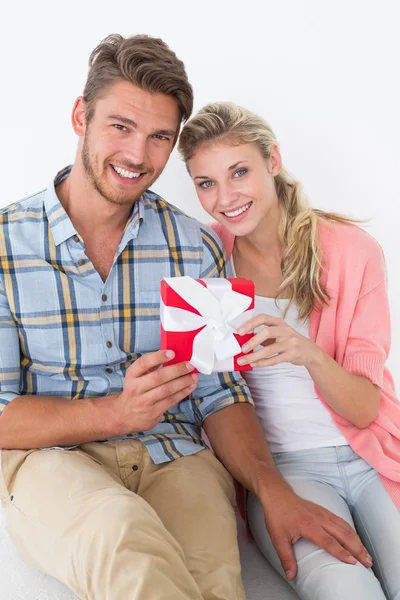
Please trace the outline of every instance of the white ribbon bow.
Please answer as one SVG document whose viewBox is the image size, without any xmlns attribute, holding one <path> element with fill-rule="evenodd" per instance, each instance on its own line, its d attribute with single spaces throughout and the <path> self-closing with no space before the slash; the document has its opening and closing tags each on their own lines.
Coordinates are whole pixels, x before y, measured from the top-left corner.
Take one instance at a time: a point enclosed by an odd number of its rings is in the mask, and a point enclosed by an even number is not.
<svg viewBox="0 0 400 600">
<path fill-rule="evenodd" d="M 165 331 L 192 331 L 204 327 L 194 338 L 192 354 L 190 362 L 200 373 L 209 374 L 214 370 L 233 370 L 233 357 L 242 351 L 240 346 L 234 335 L 239 327 L 252 317 L 253 311 L 247 311 L 252 301 L 250 297 L 232 290 L 231 283 L 225 279 L 210 278 L 205 280 L 207 287 L 187 276 L 172 278 L 164 278 L 167 284 L 183 299 L 200 313 L 199 315 L 180 308 L 167 306 L 161 303 L 161 323 Z M 216 361 L 225 361 L 230 358 L 228 363 L 216 365 Z"/>
</svg>

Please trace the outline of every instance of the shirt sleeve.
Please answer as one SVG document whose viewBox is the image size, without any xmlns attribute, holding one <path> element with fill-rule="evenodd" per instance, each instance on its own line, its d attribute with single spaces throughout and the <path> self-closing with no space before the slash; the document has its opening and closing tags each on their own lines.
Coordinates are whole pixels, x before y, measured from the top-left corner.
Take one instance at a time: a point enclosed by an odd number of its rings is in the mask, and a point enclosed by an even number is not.
<svg viewBox="0 0 400 600">
<path fill-rule="evenodd" d="M 17 327 L 12 317 L 2 280 L 0 277 L 0 415 L 6 406 L 16 397 L 20 394 L 20 351 Z"/>
<path fill-rule="evenodd" d="M 217 235 L 206 225 L 202 225 L 201 230 L 201 235 L 203 247 L 203 257 L 200 278 L 223 277 L 228 277 L 226 268 L 227 262 L 226 255 L 223 249 L 220 241 Z"/>
<path fill-rule="evenodd" d="M 218 411 L 234 404 L 243 403 L 254 404 L 247 386 L 238 372 L 231 372 L 229 373 L 213 373 L 210 375 L 204 375 L 200 374 L 197 386 L 195 392 L 192 396 L 191 404 L 195 418 L 201 425 L 208 416 Z"/>
<path fill-rule="evenodd" d="M 209 375 L 199 375 L 199 380 L 191 403 L 196 420 L 201 423 L 211 414 L 236 403 L 248 403 L 253 404 L 248 388 L 240 374 L 235 372 L 227 373 L 213 373 Z M 233 277 L 219 238 L 208 226 L 202 226 L 201 230 L 204 252 L 200 278 L 217 277 Z"/>
<path fill-rule="evenodd" d="M 352 373 L 366 377 L 375 385 L 382 387 L 385 365 L 390 350 L 391 338 L 391 331 L 390 314 L 387 290 L 387 278 L 385 261 L 382 249 L 376 244 L 369 260 L 366 265 L 359 295 L 353 315 L 348 335 L 344 356 L 343 368 Z"/>
</svg>

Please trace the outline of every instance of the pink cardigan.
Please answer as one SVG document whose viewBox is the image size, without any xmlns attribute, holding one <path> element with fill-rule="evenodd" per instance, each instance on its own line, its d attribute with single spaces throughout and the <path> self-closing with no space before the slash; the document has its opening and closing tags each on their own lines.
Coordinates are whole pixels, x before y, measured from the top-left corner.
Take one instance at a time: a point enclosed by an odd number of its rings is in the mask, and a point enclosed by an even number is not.
<svg viewBox="0 0 400 600">
<path fill-rule="evenodd" d="M 364 376 L 381 388 L 381 395 L 379 413 L 375 421 L 365 429 L 359 429 L 333 411 L 316 388 L 317 395 L 330 412 L 334 421 L 355 452 L 370 464 L 380 475 L 384 485 L 396 504 L 400 509 L 400 403 L 396 397 L 393 379 L 385 364 L 390 348 L 390 317 L 387 294 L 386 268 L 383 252 L 378 242 L 363 230 L 353 225 L 320 222 L 319 233 L 323 251 L 323 268 L 321 279 L 327 290 L 331 299 L 328 306 L 316 307 L 310 316 L 310 338 L 349 372 Z M 220 224 L 211 224 L 223 243 L 227 256 L 231 257 L 235 237 Z"/>
</svg>

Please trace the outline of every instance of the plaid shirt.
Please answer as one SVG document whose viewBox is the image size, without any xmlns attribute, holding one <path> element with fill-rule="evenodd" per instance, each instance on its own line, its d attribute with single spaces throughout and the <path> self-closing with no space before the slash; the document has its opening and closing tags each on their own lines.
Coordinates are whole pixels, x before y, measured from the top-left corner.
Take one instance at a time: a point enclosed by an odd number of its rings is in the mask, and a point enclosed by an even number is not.
<svg viewBox="0 0 400 600">
<path fill-rule="evenodd" d="M 126 370 L 142 354 L 158 350 L 160 345 L 159 302 L 159 282 L 163 277 L 186 275 L 197 278 L 226 276 L 224 256 L 216 237 L 211 230 L 167 203 L 156 194 L 148 191 L 136 202 L 118 247 L 110 273 L 105 284 L 85 254 L 83 242 L 57 197 L 55 187 L 70 173 L 70 167 L 58 173 L 53 185 L 45 190 L 0 211 L 0 411 L 18 395 L 28 394 L 78 399 L 110 395 L 121 391 Z M 198 452 L 204 447 L 201 437 L 201 425 L 207 416 L 234 403 L 252 401 L 243 380 L 235 373 L 220 373 L 207 376 L 201 374 L 195 392 L 164 414 L 159 424 L 150 431 L 124 436 L 139 438 L 147 447 L 155 464 Z"/>
</svg>

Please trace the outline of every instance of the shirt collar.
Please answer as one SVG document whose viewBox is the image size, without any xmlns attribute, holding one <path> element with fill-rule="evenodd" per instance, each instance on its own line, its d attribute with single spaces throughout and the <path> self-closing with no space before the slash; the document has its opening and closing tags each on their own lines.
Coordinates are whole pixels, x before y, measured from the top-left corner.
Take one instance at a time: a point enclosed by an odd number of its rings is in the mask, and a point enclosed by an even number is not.
<svg viewBox="0 0 400 600">
<path fill-rule="evenodd" d="M 44 202 L 45 209 L 54 241 L 57 247 L 58 246 L 78 233 L 73 225 L 71 220 L 59 200 L 56 191 L 56 186 L 64 180 L 71 173 L 72 164 L 59 171 L 51 184 L 45 191 Z M 146 194 L 146 192 L 134 205 L 132 212 L 126 224 L 123 236 L 125 242 L 137 237 L 141 221 L 144 219 L 144 211 L 143 200 Z"/>
</svg>

